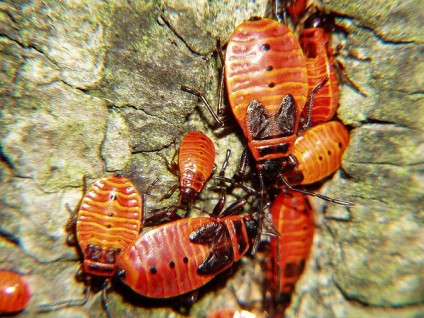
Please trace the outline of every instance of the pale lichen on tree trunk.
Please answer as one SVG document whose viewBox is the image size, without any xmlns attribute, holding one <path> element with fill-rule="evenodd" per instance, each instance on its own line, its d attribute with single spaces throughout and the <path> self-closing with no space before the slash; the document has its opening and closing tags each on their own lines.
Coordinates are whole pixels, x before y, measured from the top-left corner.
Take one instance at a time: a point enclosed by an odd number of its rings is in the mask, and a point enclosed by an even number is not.
<svg viewBox="0 0 424 318">
<path fill-rule="evenodd" d="M 134 180 L 142 192 L 154 178 L 160 178 L 147 198 L 149 208 L 177 202 L 174 195 L 168 202 L 158 200 L 177 179 L 166 168 L 164 157 L 170 160 L 174 151 L 173 142 L 178 142 L 186 131 L 197 129 L 204 131 L 216 141 L 218 167 L 222 163 L 227 147 L 233 151 L 228 171 L 233 172 L 243 149 L 243 138 L 240 132 L 214 130 L 211 116 L 195 97 L 180 90 L 181 83 L 199 89 L 216 105 L 219 69 L 214 54 L 216 36 L 225 42 L 238 24 L 254 15 L 263 16 L 270 8 L 269 1 L 207 1 L 203 0 L 145 1 L 1 1 L 0 6 L 0 101 L 1 188 L 0 219 L 0 267 L 24 273 L 31 286 L 33 297 L 28 309 L 18 316 L 33 317 L 38 304 L 82 297 L 83 285 L 73 280 L 80 263 L 75 248 L 67 246 L 65 226 L 69 217 L 66 205 L 75 207 L 82 195 L 83 176 L 90 181 L 109 173 L 120 172 Z M 337 23 L 347 31 L 341 56 L 350 77 L 368 96 L 364 97 L 347 85 L 343 85 L 338 117 L 351 128 L 351 141 L 343 160 L 344 174 L 339 172 L 319 190 L 330 196 L 354 201 L 356 206 L 348 208 L 315 201 L 317 208 L 317 234 L 312 255 L 287 313 L 288 317 L 413 317 L 424 315 L 423 200 L 423 122 L 423 11 L 419 3 L 412 1 L 331 1 L 324 2 L 325 8 L 338 14 Z M 191 310 L 191 315 L 201 317 L 216 308 L 242 305 L 257 306 L 260 302 L 261 271 L 257 261 L 246 258 L 218 283 L 202 288 L 201 297 Z M 178 315 L 168 307 L 153 307 L 147 302 L 127 302 L 125 294 L 120 290 L 108 294 L 114 317 Z M 92 294 L 88 304 L 63 311 L 59 315 L 97 317 L 104 317 L 99 294 Z M 206 190 L 199 205 L 209 207 L 214 204 Z M 55 317 L 60 313 L 49 313 L 45 317 Z M 235 288 L 236 298 L 228 286 Z"/>
</svg>

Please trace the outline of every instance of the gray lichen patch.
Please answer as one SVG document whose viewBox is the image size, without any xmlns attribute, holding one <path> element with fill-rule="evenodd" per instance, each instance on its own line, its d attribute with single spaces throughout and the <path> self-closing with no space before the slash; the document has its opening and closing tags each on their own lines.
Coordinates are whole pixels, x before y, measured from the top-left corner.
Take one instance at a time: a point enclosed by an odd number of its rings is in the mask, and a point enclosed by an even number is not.
<svg viewBox="0 0 424 318">
<path fill-rule="evenodd" d="M 416 1 L 387 0 L 369 1 L 351 1 L 329 0 L 325 2 L 329 9 L 340 13 L 347 16 L 353 17 L 357 20 L 359 25 L 362 25 L 373 30 L 386 41 L 391 42 L 423 42 L 424 38 L 421 30 L 422 22 L 424 18 L 422 8 L 420 3 Z M 356 14 L 361 11 L 360 15 Z"/>
<path fill-rule="evenodd" d="M 200 54 L 205 54 L 210 52 L 216 48 L 216 38 L 220 38 L 223 45 L 227 42 L 232 31 L 237 26 L 245 20 L 253 16 L 266 16 L 268 1 L 263 0 L 255 1 L 228 1 L 224 4 L 219 2 L 190 0 L 186 1 L 173 0 L 171 1 L 164 1 L 163 7 L 163 17 L 166 22 L 187 45 L 191 50 Z M 229 15 L 228 12 L 234 12 L 236 15 Z"/>
<path fill-rule="evenodd" d="M 355 129 L 351 131 L 350 143 L 353 149 L 361 147 L 361 153 L 356 153 L 350 150 L 347 151 L 344 157 L 346 162 L 364 163 L 380 165 L 385 164 L 397 166 L 413 166 L 422 163 L 421 158 L 417 154 L 422 153 L 423 149 L 424 136 L 418 131 L 393 125 L 383 124 L 366 124 L 359 129 Z"/>
<path fill-rule="evenodd" d="M 421 103 L 424 84 L 422 76 L 424 46 L 420 44 L 413 44 L 399 43 L 395 45 L 391 43 L 384 42 L 368 29 L 359 29 L 350 25 L 348 29 L 349 33 L 345 47 L 347 51 L 342 59 L 345 65 L 347 74 L 363 93 L 368 94 L 366 98 L 359 95 L 353 88 L 346 84 L 342 94 L 338 116 L 348 124 L 355 124 L 369 120 L 373 121 L 393 123 L 407 127 L 420 129 L 423 124 L 423 103 Z"/>
<path fill-rule="evenodd" d="M 19 45 L 9 39 L 4 37 L 0 37 L 0 50 L 2 54 L 1 66 L 2 70 L 0 73 L 0 92 L 3 100 L 3 96 L 8 94 L 12 94 L 15 89 L 14 83 L 18 75 L 18 71 L 20 67 L 24 62 L 23 58 L 20 54 L 20 49 Z"/>
<path fill-rule="evenodd" d="M 348 175 L 356 177 L 350 183 L 351 191 L 359 197 L 376 200 L 380 200 L 386 204 L 394 205 L 402 203 L 413 206 L 421 202 L 423 193 L 420 180 L 415 177 L 423 170 L 422 155 L 423 135 L 414 130 L 388 125 L 363 125 L 360 129 L 352 130 L 350 146 L 344 156 L 343 166 Z M 354 151 L 360 147 L 361 151 Z"/>
<path fill-rule="evenodd" d="M 160 199 L 179 179 L 166 169 L 165 160 L 170 160 L 184 133 L 191 130 L 200 130 L 214 140 L 217 152 L 216 165 L 220 168 L 228 148 L 232 150 L 227 176 L 234 173 L 246 140 L 238 126 L 218 130 L 209 113 L 196 97 L 180 90 L 181 84 L 196 88 L 216 107 L 220 61 L 214 52 L 216 36 L 225 43 L 236 26 L 253 15 L 263 15 L 270 10 L 270 0 L 244 1 L 124 1 L 25 1 L 3 1 L 0 5 L 0 179 L 0 263 L 2 268 L 15 268 L 30 276 L 34 302 L 21 316 L 34 317 L 37 304 L 82 298 L 83 285 L 73 278 L 81 264 L 76 248 L 65 244 L 67 233 L 65 229 L 70 214 L 82 196 L 83 174 L 88 178 L 87 185 L 107 173 L 119 172 L 133 181 L 140 192 L 146 192 L 146 212 L 178 203 L 178 192 L 165 200 Z M 287 317 L 422 317 L 423 289 L 423 177 L 422 96 L 423 88 L 422 37 L 420 12 L 413 1 L 320 1 L 329 10 L 338 14 L 337 23 L 346 26 L 347 33 L 339 32 L 333 38 L 342 40 L 344 47 L 337 58 L 343 61 L 349 77 L 366 97 L 347 84 L 342 86 L 338 118 L 351 129 L 351 141 L 342 163 L 343 170 L 326 179 L 324 187 L 313 189 L 333 198 L 353 201 L 355 206 L 347 208 L 316 199 L 316 233 L 313 253 L 307 263 L 307 269 L 297 285 Z M 227 305 L 260 308 L 262 271 L 260 267 L 260 255 L 242 260 L 239 264 L 202 289 L 200 298 L 189 314 L 205 317 L 210 311 Z M 140 316 L 179 317 L 172 309 L 173 300 L 156 307 L 150 300 L 131 302 L 129 292 L 116 286 L 116 290 L 108 294 L 112 315 L 118 317 Z M 87 305 L 50 313 L 44 316 L 95 317 L 105 316 L 101 304 L 101 295 L 93 290 Z M 209 189 L 217 181 L 209 180 L 195 205 L 210 212 L 217 202 L 217 194 Z M 258 180 L 250 174 L 248 182 L 253 184 Z M 228 195 L 228 202 L 232 203 L 235 195 Z M 205 214 L 194 209 L 191 215 Z M 157 177 L 157 182 L 146 190 Z"/>
<path fill-rule="evenodd" d="M 108 117 L 105 138 L 102 147 L 101 154 L 106 166 L 106 171 L 118 171 L 123 169 L 128 163 L 130 159 L 132 149 L 129 140 L 130 134 L 128 126 L 122 116 L 120 116 L 116 111 L 110 111 Z"/>
<path fill-rule="evenodd" d="M 117 5 L 114 9 L 106 35 L 110 44 L 106 58 L 107 69 L 105 75 L 105 83 L 98 93 L 112 101 L 113 106 L 131 105 L 148 113 L 171 122 L 179 122 L 187 116 L 192 109 L 182 103 L 178 95 L 184 95 L 180 90 L 180 85 L 184 83 L 190 83 L 192 78 L 201 77 L 205 64 L 200 57 L 193 56 L 183 43 L 165 26 L 158 23 L 159 12 L 154 6 L 148 5 L 139 12 L 133 12 L 134 8 L 130 5 Z M 194 85 L 199 85 L 199 81 L 195 81 Z"/>
<path fill-rule="evenodd" d="M 395 219 L 379 221 L 385 217 L 377 218 L 372 214 L 368 219 L 374 226 L 374 231 L 370 231 L 363 222 L 356 222 L 354 214 L 352 222 L 344 224 L 329 224 L 333 231 L 346 233 L 344 238 L 340 240 L 343 256 L 336 270 L 334 280 L 348 300 L 356 300 L 364 304 L 369 305 L 388 307 L 401 307 L 420 303 L 423 292 L 423 285 L 424 277 L 419 274 L 423 258 L 416 253 L 420 250 L 419 243 L 423 238 L 415 221 L 405 212 L 405 216 Z M 377 205 L 373 205 L 374 214 L 383 213 L 391 213 L 387 210 L 383 212 Z M 407 244 L 410 248 L 404 248 Z"/>
<path fill-rule="evenodd" d="M 9 11 L 14 13 L 15 27 L 21 30 L 16 40 L 26 46 L 31 46 L 40 51 L 60 69 L 62 80 L 74 87 L 85 89 L 91 88 L 99 82 L 103 76 L 104 48 L 104 27 L 101 20 L 105 15 L 105 3 L 101 1 L 77 1 L 62 3 L 55 1 L 33 1 L 22 4 L 11 3 Z"/>
<path fill-rule="evenodd" d="M 107 108 L 101 100 L 94 98 L 72 89 L 60 82 L 56 82 L 49 85 L 36 87 L 26 93 L 23 97 L 10 101 L 2 110 L 2 145 L 4 154 L 12 164 L 18 175 L 33 178 L 46 191 L 54 191 L 70 185 L 80 185 L 82 175 L 100 175 L 103 170 L 103 163 L 100 157 L 100 146 L 103 139 L 107 116 Z M 95 122 L 91 118 L 96 118 Z"/>
<path fill-rule="evenodd" d="M 183 126 L 186 118 L 194 108 L 192 96 L 179 90 L 182 84 L 191 85 L 198 87 L 202 86 L 200 79 L 204 77 L 204 71 L 207 65 L 200 56 L 193 55 L 179 38 L 165 25 L 161 25 L 158 21 L 160 10 L 151 3 L 141 4 L 117 3 L 111 7 L 111 15 L 105 34 L 109 44 L 105 61 L 105 77 L 101 87 L 91 93 L 107 100 L 115 116 L 119 116 L 129 130 L 131 152 L 154 151 L 170 145 L 184 130 Z M 112 136 L 107 135 L 108 143 L 115 141 L 110 141 Z"/>
<path fill-rule="evenodd" d="M 158 118 L 132 107 L 125 107 L 115 111 L 123 118 L 123 119 L 128 127 L 130 134 L 129 142 L 133 153 L 140 152 L 146 152 L 157 151 L 171 144 L 175 138 L 174 135 L 178 136 L 182 134 L 184 127 L 183 125 L 174 125 L 165 119 Z"/>
<path fill-rule="evenodd" d="M 74 196 L 74 201 L 62 191 L 58 193 L 48 193 L 41 191 L 36 183 L 31 179 L 20 178 L 12 177 L 8 183 L 2 186 L 2 200 L 1 229 L 2 233 L 9 233 L 12 238 L 16 239 L 16 243 L 22 250 L 26 254 L 40 262 L 54 261 L 60 259 L 71 259 L 76 260 L 76 256 L 75 249 L 63 247 L 67 234 L 65 230 L 65 226 L 71 214 L 67 211 L 66 204 L 74 207 L 77 201 L 75 201 L 75 195 L 80 196 L 81 190 L 73 192 Z"/>
</svg>

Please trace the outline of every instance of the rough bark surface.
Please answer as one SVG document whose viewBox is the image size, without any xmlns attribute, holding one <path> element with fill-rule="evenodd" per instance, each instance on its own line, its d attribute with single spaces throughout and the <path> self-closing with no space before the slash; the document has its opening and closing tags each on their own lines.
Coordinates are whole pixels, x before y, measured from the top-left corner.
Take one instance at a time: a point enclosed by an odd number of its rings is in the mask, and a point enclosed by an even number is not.
<svg viewBox="0 0 424 318">
<path fill-rule="evenodd" d="M 142 192 L 154 179 L 160 178 L 147 196 L 147 209 L 177 203 L 177 194 L 166 201 L 158 200 L 177 181 L 166 166 L 183 134 L 190 130 L 202 130 L 215 140 L 218 154 L 216 162 L 220 167 L 227 147 L 233 151 L 228 172 L 233 172 L 243 149 L 243 137 L 236 125 L 224 131 L 213 129 L 213 119 L 195 97 L 180 90 L 180 84 L 198 88 L 216 105 L 219 74 L 217 59 L 213 54 L 216 36 L 225 42 L 238 24 L 252 16 L 262 16 L 271 10 L 267 0 L 241 1 L 171 0 L 167 1 L 81 0 L 59 1 L 47 0 L 11 0 L 0 2 L 0 260 L 0 268 L 21 272 L 29 282 L 33 296 L 29 306 L 18 317 L 104 317 L 100 294 L 92 292 L 87 305 L 41 315 L 36 313 L 38 304 L 82 298 L 83 284 L 73 279 L 80 265 L 77 249 L 66 245 L 66 226 L 70 213 L 82 197 L 84 176 L 89 183 L 109 173 L 119 172 L 131 178 Z M 423 10 L 419 1 L 382 0 L 369 1 L 326 0 L 321 6 L 339 15 L 337 21 L 347 32 L 334 39 L 343 41 L 344 47 L 340 56 L 349 76 L 368 97 L 362 96 L 349 85 L 342 85 L 339 118 L 351 128 L 351 141 L 343 160 L 343 170 L 335 174 L 319 191 L 333 197 L 354 201 L 356 206 L 348 208 L 314 200 L 317 211 L 317 233 L 312 255 L 287 312 L 287 317 L 424 317 L 424 133 L 424 76 L 424 38 L 422 30 Z M 257 258 L 244 258 L 233 269 L 202 289 L 197 303 L 190 310 L 190 316 L 205 317 L 212 309 L 243 306 L 260 310 L 262 272 Z M 111 311 L 114 317 L 179 317 L 168 302 L 139 299 L 120 286 L 108 294 Z M 196 205 L 208 210 L 216 202 L 210 191 L 205 191 Z"/>
</svg>

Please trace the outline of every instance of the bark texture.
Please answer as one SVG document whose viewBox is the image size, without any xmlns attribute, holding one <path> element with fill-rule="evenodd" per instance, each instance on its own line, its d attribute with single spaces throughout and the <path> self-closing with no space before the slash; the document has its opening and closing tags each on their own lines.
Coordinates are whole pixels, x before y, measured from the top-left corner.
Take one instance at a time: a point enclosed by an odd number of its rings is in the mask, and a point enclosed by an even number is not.
<svg viewBox="0 0 424 318">
<path fill-rule="evenodd" d="M 83 178 L 89 183 L 109 173 L 119 172 L 132 179 L 142 193 L 154 179 L 159 178 L 147 197 L 147 209 L 177 203 L 177 194 L 164 201 L 159 200 L 177 180 L 165 167 L 185 131 L 201 130 L 214 139 L 218 155 L 215 163 L 221 166 L 227 147 L 233 151 L 228 172 L 233 172 L 243 149 L 243 137 L 237 126 L 223 131 L 213 129 L 213 119 L 197 98 L 180 90 L 181 83 L 198 89 L 216 106 L 219 75 L 217 59 L 213 54 L 216 36 L 225 44 L 236 25 L 252 16 L 263 16 L 270 12 L 269 0 L 241 1 L 171 0 L 167 1 L 81 0 L 58 1 L 48 0 L 9 0 L 0 2 L 0 238 L 0 268 L 21 272 L 29 282 L 33 296 L 29 306 L 18 317 L 34 317 L 38 304 L 82 298 L 83 284 L 76 281 L 74 275 L 80 265 L 77 249 L 66 245 L 66 225 L 70 214 L 67 207 L 75 208 L 83 194 Z M 424 133 L 424 76 L 424 36 L 422 31 L 423 11 L 419 1 L 382 0 L 372 1 L 327 0 L 322 4 L 325 9 L 338 14 L 337 23 L 346 29 L 346 35 L 334 36 L 345 44 L 340 56 L 350 77 L 367 97 L 362 96 L 349 85 L 342 85 L 339 118 L 351 128 L 351 141 L 343 159 L 343 170 L 335 174 L 319 191 L 332 197 L 354 201 L 356 206 L 348 208 L 314 200 L 317 211 L 317 233 L 312 255 L 287 312 L 287 317 L 416 317 L 424 315 Z M 215 282 L 201 289 L 199 301 L 191 308 L 190 316 L 204 317 L 215 308 L 244 306 L 260 310 L 262 272 L 257 259 L 243 258 L 241 262 Z M 120 286 L 108 296 L 113 317 L 179 317 L 166 302 L 138 298 Z M 88 304 L 42 315 L 46 317 L 105 317 L 99 293 L 92 292 Z M 196 205 L 209 210 L 216 203 L 210 191 L 205 191 Z"/>
</svg>

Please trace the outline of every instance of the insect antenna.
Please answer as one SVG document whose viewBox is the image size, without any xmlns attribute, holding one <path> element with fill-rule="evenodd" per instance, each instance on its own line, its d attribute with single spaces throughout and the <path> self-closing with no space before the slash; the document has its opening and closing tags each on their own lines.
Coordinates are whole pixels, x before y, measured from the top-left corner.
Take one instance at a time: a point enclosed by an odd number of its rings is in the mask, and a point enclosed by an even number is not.
<svg viewBox="0 0 424 318">
<path fill-rule="evenodd" d="M 337 204 L 342 205 L 349 207 L 353 206 L 354 204 L 353 202 L 344 200 L 336 199 L 317 193 L 302 189 L 294 188 L 284 177 L 280 172 L 279 175 L 280 178 L 283 183 L 289 190 L 302 193 L 311 196 L 317 197 L 323 200 Z"/>
</svg>

